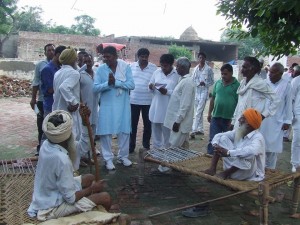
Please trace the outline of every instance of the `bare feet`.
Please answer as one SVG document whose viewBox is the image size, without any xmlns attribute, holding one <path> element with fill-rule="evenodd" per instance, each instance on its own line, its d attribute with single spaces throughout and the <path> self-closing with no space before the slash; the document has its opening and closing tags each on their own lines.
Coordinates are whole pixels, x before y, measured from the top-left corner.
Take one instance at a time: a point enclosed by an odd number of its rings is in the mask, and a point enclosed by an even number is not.
<svg viewBox="0 0 300 225">
<path fill-rule="evenodd" d="M 131 224 L 131 220 L 129 216 L 130 215 L 125 214 L 121 214 L 118 219 L 118 225 L 129 225 Z"/>
<path fill-rule="evenodd" d="M 205 169 L 204 173 L 209 175 L 214 176 L 216 174 L 216 170 L 211 168 L 210 168 L 206 170 Z"/>
<path fill-rule="evenodd" d="M 224 180 L 228 178 L 228 176 L 225 171 L 218 173 L 216 176 L 219 178 Z"/>
</svg>

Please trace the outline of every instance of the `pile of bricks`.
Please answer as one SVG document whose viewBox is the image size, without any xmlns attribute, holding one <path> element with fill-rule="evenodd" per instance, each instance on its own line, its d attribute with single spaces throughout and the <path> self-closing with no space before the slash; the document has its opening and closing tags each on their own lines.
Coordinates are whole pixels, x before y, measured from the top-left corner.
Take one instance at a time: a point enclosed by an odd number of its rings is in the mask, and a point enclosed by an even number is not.
<svg viewBox="0 0 300 225">
<path fill-rule="evenodd" d="M 22 79 L 11 78 L 6 76 L 0 76 L 0 98 L 3 97 L 20 97 L 31 96 L 31 81 Z"/>
</svg>

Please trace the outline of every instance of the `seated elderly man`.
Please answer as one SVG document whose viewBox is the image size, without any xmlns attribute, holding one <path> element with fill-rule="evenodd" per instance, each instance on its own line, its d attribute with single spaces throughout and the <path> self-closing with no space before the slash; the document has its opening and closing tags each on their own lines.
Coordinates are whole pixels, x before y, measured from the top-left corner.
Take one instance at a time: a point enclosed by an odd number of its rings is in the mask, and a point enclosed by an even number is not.
<svg viewBox="0 0 300 225">
<path fill-rule="evenodd" d="M 232 131 L 216 134 L 212 141 L 214 148 L 214 155 L 211 163 L 211 167 L 204 172 L 207 174 L 212 175 L 216 174 L 216 167 L 219 159 L 223 156 L 223 167 L 224 171 L 216 175 L 223 179 L 229 178 L 239 180 L 245 180 L 260 181 L 264 179 L 265 171 L 265 142 L 263 136 L 258 130 L 262 121 L 262 117 L 259 112 L 252 108 L 247 108 L 239 120 L 239 127 Z"/>
<path fill-rule="evenodd" d="M 76 156 L 76 152 L 82 148 L 89 148 L 90 144 L 86 125 L 83 120 L 82 133 L 79 141 L 75 142 L 72 133 L 72 117 L 70 113 L 62 110 L 56 110 L 46 116 L 43 122 L 43 130 L 48 139 L 43 144 L 41 148 L 34 182 L 34 190 L 31 204 L 28 210 L 28 216 L 35 217 L 39 220 L 43 221 L 69 215 L 76 212 L 83 212 L 91 210 L 97 205 L 101 205 L 108 211 L 111 205 L 111 199 L 109 193 L 103 192 L 103 181 L 94 182 L 94 175 L 90 174 L 76 177 L 73 177 L 73 167 Z M 80 105 L 80 114 L 82 117 L 91 115 L 89 110 L 86 106 Z"/>
</svg>

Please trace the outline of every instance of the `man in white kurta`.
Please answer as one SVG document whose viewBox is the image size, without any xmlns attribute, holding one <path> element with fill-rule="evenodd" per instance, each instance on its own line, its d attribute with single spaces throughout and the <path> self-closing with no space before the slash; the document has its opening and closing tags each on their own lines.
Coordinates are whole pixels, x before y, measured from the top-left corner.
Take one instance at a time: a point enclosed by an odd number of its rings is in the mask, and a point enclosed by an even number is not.
<svg viewBox="0 0 300 225">
<path fill-rule="evenodd" d="M 169 142 L 172 147 L 182 147 L 188 149 L 189 147 L 188 143 L 189 133 L 192 129 L 193 115 L 194 107 L 195 85 L 192 78 L 189 73 L 191 65 L 190 61 L 186 57 L 182 57 L 177 59 L 177 63 L 176 68 L 177 72 L 181 77 L 179 78 L 179 82 L 175 88 L 171 96 L 168 106 L 164 122 L 164 126 L 170 129 L 171 131 Z"/>
<path fill-rule="evenodd" d="M 239 125 L 238 119 L 240 118 L 245 109 L 249 108 L 253 108 L 260 112 L 264 118 L 274 115 L 278 107 L 279 102 L 279 98 L 277 97 L 275 93 L 265 80 L 258 76 L 260 69 L 259 61 L 254 57 L 245 57 L 241 72 L 245 78 L 241 82 L 239 87 L 237 91 L 238 95 L 238 102 L 231 122 L 234 127 L 238 127 Z"/>
<path fill-rule="evenodd" d="M 292 104 L 293 118 L 292 123 L 293 135 L 291 152 L 291 156 L 292 172 L 296 172 L 296 169 L 300 167 L 300 76 L 294 77 L 291 83 L 292 89 Z"/>
<path fill-rule="evenodd" d="M 261 114 L 253 108 L 246 109 L 239 120 L 240 127 L 228 132 L 216 134 L 212 141 L 214 148 L 214 155 L 212 159 L 211 166 L 205 173 L 211 175 L 216 175 L 216 167 L 219 159 L 223 156 L 223 169 L 225 170 L 216 176 L 225 179 L 229 178 L 239 180 L 245 180 L 260 181 L 264 179 L 265 171 L 265 144 L 263 136 L 258 130 L 261 124 L 262 118 Z"/>
<path fill-rule="evenodd" d="M 283 148 L 283 142 L 284 130 L 288 130 L 292 120 L 292 110 L 291 87 L 290 82 L 286 80 L 281 78 L 283 73 L 284 69 L 283 65 L 279 63 L 274 63 L 271 67 L 269 71 L 269 76 L 266 80 L 271 87 L 274 91 L 280 100 L 277 111 L 274 115 L 264 119 L 260 131 L 263 135 L 265 139 L 266 147 L 266 168 L 272 169 L 276 168 L 277 157 L 278 153 L 281 153 Z"/>
<path fill-rule="evenodd" d="M 199 64 L 195 67 L 193 75 L 193 79 L 196 85 L 195 102 L 195 111 L 192 130 L 191 137 L 191 138 L 195 138 L 195 134 L 201 133 L 199 134 L 204 134 L 203 121 L 203 112 L 207 101 L 209 97 L 209 87 L 213 85 L 214 83 L 214 74 L 211 68 L 206 62 L 206 54 L 202 52 L 201 51 L 198 55 L 199 60 Z"/>
<path fill-rule="evenodd" d="M 103 58 L 105 63 L 98 67 L 95 77 L 93 91 L 96 93 L 101 93 L 100 102 L 99 115 L 96 134 L 100 136 L 100 143 L 103 157 L 105 161 L 107 170 L 114 170 L 115 168 L 113 161 L 114 155 L 111 148 L 112 134 L 117 134 L 118 140 L 118 145 L 119 149 L 117 158 L 119 163 L 121 163 L 125 166 L 131 166 L 132 164 L 128 158 L 129 154 L 129 141 L 131 129 L 131 117 L 130 104 L 129 91 L 134 89 L 135 85 L 132 76 L 132 72 L 130 66 L 125 61 L 118 59 L 116 48 L 109 46 L 103 50 Z"/>
<path fill-rule="evenodd" d="M 179 76 L 177 73 L 175 68 L 173 68 L 174 56 L 170 54 L 163 54 L 160 58 L 160 62 L 161 68 L 155 71 L 151 79 L 150 78 L 149 90 L 153 93 L 153 97 L 149 112 L 149 119 L 151 122 L 152 132 L 153 148 L 164 148 L 169 147 L 170 129 L 163 125 L 169 101 L 174 89 L 178 82 Z"/>
<path fill-rule="evenodd" d="M 64 110 L 70 112 L 72 116 L 73 120 L 72 130 L 75 140 L 79 140 L 81 133 L 81 119 L 78 111 L 80 100 L 80 86 L 79 79 L 80 81 L 80 76 L 79 72 L 74 69 L 76 64 L 77 56 L 76 51 L 71 48 L 67 48 L 60 54 L 59 60 L 62 65 L 61 69 L 56 72 L 54 76 L 53 84 L 54 94 L 53 96 L 54 100 L 52 107 L 52 111 L 57 110 Z M 77 157 L 80 158 L 85 153 L 78 152 Z M 75 166 L 79 168 L 79 165 Z"/>
</svg>

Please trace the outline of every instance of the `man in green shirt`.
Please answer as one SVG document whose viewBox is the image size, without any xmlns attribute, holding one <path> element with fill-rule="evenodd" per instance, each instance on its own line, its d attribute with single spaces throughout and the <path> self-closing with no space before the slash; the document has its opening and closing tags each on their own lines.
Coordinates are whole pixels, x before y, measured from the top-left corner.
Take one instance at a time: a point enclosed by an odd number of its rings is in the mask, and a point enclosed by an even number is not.
<svg viewBox="0 0 300 225">
<path fill-rule="evenodd" d="M 233 77 L 233 67 L 229 64 L 224 64 L 221 68 L 221 78 L 223 79 L 217 81 L 214 86 L 210 103 L 209 108 L 208 115 L 207 119 L 210 124 L 210 131 L 209 142 L 207 150 L 207 154 L 213 154 L 213 149 L 211 141 L 216 134 L 219 133 L 229 131 L 231 123 L 231 119 L 235 110 L 238 100 L 237 90 L 239 86 L 239 83 L 235 77 Z"/>
</svg>

